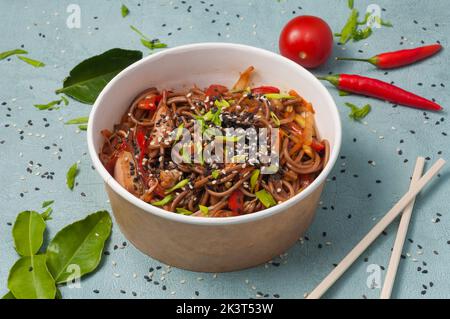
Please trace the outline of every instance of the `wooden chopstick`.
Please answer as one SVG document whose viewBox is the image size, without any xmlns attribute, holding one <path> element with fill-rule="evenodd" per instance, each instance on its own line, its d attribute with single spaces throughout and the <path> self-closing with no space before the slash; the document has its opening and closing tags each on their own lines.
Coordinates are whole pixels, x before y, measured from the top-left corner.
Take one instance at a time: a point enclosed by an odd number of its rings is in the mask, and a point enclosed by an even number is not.
<svg viewBox="0 0 450 319">
<path fill-rule="evenodd" d="M 445 165 L 445 161 L 443 159 L 439 159 L 428 171 L 424 176 L 420 178 L 417 182 L 391 209 L 372 229 L 329 274 L 308 296 L 307 299 L 317 299 L 321 297 L 353 263 L 367 248 L 382 232 L 405 208 L 415 197 L 431 180 L 440 170 Z"/>
<path fill-rule="evenodd" d="M 400 260 L 403 247 L 407 233 L 409 224 L 411 217 L 415 201 L 415 199 L 413 199 L 406 208 L 403 212 L 394 244 L 385 279 L 382 290 L 380 295 L 380 299 L 388 299 L 390 298 L 398 267 Z M 410 189 L 414 186 L 422 175 L 423 170 L 425 162 L 425 160 L 423 157 L 419 157 L 416 162 L 414 172 L 411 180 Z"/>
</svg>

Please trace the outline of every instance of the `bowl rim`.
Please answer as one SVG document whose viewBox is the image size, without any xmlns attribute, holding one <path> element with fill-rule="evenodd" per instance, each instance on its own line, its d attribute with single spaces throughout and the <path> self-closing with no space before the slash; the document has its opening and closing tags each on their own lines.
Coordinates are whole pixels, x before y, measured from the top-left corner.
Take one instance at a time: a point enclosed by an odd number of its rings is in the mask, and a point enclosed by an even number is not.
<svg viewBox="0 0 450 319">
<path fill-rule="evenodd" d="M 326 179 L 334 166 L 336 162 L 340 151 L 342 139 L 342 129 L 340 116 L 334 100 L 329 92 L 323 84 L 310 72 L 301 66 L 290 60 L 276 53 L 264 49 L 242 44 L 228 43 L 205 42 L 178 46 L 164 50 L 146 57 L 134 63 L 123 70 L 108 83 L 99 95 L 92 108 L 89 117 L 87 132 L 87 140 L 89 153 L 94 166 L 96 170 L 100 175 L 105 183 L 117 194 L 125 200 L 146 212 L 171 221 L 189 224 L 210 226 L 215 225 L 221 226 L 251 222 L 272 216 L 273 215 L 279 213 L 296 204 L 314 192 Z M 231 49 L 238 49 L 246 51 L 250 54 L 255 53 L 269 57 L 268 58 L 275 59 L 303 73 L 309 81 L 313 82 L 321 92 L 328 99 L 331 106 L 331 115 L 335 133 L 335 140 L 333 150 L 331 151 L 329 160 L 325 167 L 312 183 L 304 190 L 288 200 L 275 206 L 250 214 L 231 217 L 193 217 L 169 212 L 145 202 L 131 194 L 116 181 L 104 167 L 99 158 L 98 153 L 94 146 L 94 140 L 93 123 L 104 96 L 109 92 L 111 87 L 117 82 L 126 74 L 146 63 L 151 60 L 161 57 L 165 55 L 187 51 L 207 49 L 212 49 L 219 48 L 222 50 Z"/>
</svg>

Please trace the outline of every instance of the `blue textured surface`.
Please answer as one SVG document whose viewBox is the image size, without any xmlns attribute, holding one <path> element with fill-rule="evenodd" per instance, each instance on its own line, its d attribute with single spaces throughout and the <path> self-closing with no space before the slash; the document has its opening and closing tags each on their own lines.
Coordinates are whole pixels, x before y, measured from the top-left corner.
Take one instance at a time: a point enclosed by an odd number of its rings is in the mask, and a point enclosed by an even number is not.
<svg viewBox="0 0 450 319">
<path fill-rule="evenodd" d="M 0 292 L 6 292 L 6 282 L 9 269 L 17 258 L 11 236 L 11 224 L 20 210 L 38 209 L 44 200 L 55 199 L 53 220 L 48 222 L 49 239 L 63 226 L 98 209 L 110 209 L 100 177 L 92 170 L 87 151 L 85 133 L 63 124 L 64 120 L 87 115 L 91 107 L 71 100 L 69 106 L 53 112 L 35 110 L 33 104 L 46 103 L 54 99 L 53 91 L 59 87 L 70 69 L 83 59 L 114 47 L 146 50 L 128 26 L 132 23 L 146 34 L 160 39 L 171 47 L 194 42 L 219 41 L 244 43 L 276 51 L 279 31 L 290 18 L 301 13 L 322 16 L 335 32 L 339 31 L 348 16 L 347 1 L 238 0 L 230 1 L 123 1 L 132 12 L 124 20 L 120 14 L 121 1 L 43 1 L 13 1 L 1 0 L 0 15 L 2 22 L 0 52 L 24 46 L 30 57 L 46 62 L 46 68 L 35 69 L 14 57 L 0 62 L 0 156 L 1 160 L 0 225 Z M 373 110 L 363 124 L 349 121 L 344 101 L 361 105 L 369 101 L 362 97 L 339 97 L 336 90 L 329 88 L 340 108 L 343 121 L 343 140 L 342 155 L 328 181 L 316 219 L 303 243 L 299 242 L 284 256 L 267 265 L 244 271 L 216 275 L 195 273 L 167 267 L 142 254 L 130 245 L 122 246 L 126 240 L 115 225 L 100 270 L 93 275 L 83 278 L 80 289 L 61 288 L 64 298 L 123 298 L 260 297 L 303 298 L 304 293 L 311 290 L 407 190 L 415 159 L 419 154 L 429 158 L 429 163 L 440 157 L 447 158 L 450 151 L 450 125 L 446 111 L 436 114 L 400 107 L 394 108 L 389 104 L 370 100 Z M 393 294 L 397 298 L 450 298 L 450 262 L 449 169 L 445 168 L 441 175 L 417 202 L 408 235 Z M 378 0 L 384 18 L 394 23 L 394 28 L 380 28 L 367 40 L 335 48 L 334 55 L 369 56 L 381 52 L 440 41 L 445 47 L 449 45 L 448 1 L 396 1 Z M 411 67 L 385 73 L 365 64 L 331 62 L 314 73 L 340 72 L 364 74 L 386 80 L 430 98 L 434 98 L 446 108 L 450 107 L 449 51 L 445 50 L 439 56 Z M 367 288 L 367 265 L 372 264 L 387 265 L 397 226 L 397 221 L 363 255 L 326 295 L 327 298 L 378 298 L 380 290 Z M 81 6 L 81 29 L 66 28 L 66 8 L 72 2 Z M 69 166 L 79 160 L 81 169 L 74 192 L 65 186 L 65 174 Z M 357 8 L 363 12 L 370 1 L 355 1 Z M 152 283 L 144 279 L 154 267 Z M 53 179 L 41 177 L 46 172 L 54 172 Z"/>
</svg>

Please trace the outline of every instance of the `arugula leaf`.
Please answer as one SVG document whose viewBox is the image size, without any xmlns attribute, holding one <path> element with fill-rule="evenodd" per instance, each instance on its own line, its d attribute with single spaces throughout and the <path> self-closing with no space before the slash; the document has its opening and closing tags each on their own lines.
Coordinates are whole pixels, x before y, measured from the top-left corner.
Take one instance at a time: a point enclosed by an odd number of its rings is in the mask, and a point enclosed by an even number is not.
<svg viewBox="0 0 450 319">
<path fill-rule="evenodd" d="M 17 57 L 21 60 L 27 63 L 28 64 L 32 65 L 32 66 L 37 68 L 42 67 L 46 66 L 45 65 L 43 62 L 36 60 L 23 56 L 18 55 Z"/>
<path fill-rule="evenodd" d="M 360 41 L 366 39 L 372 35 L 372 29 L 369 27 L 366 28 L 361 30 L 356 30 L 354 34 L 353 35 L 353 41 L 355 42 Z"/>
<path fill-rule="evenodd" d="M 174 197 L 173 194 L 168 194 L 170 195 L 165 196 L 162 200 L 153 202 L 151 202 L 152 205 L 157 206 L 163 206 L 167 204 L 172 201 Z"/>
<path fill-rule="evenodd" d="M 364 118 L 370 113 L 371 109 L 371 105 L 369 104 L 366 105 L 361 108 L 360 108 L 353 104 L 348 102 L 347 101 L 346 106 L 350 107 L 351 111 L 349 115 L 350 118 L 356 121 L 359 121 Z"/>
<path fill-rule="evenodd" d="M 15 50 L 11 50 L 3 52 L 0 53 L 0 60 L 6 59 L 7 58 L 13 55 L 24 54 L 28 54 L 28 52 L 24 50 L 20 49 L 13 49 Z"/>
<path fill-rule="evenodd" d="M 77 163 L 74 163 L 69 169 L 66 175 L 66 183 L 69 189 L 72 190 L 73 190 L 75 183 L 75 179 L 79 172 Z"/>
<path fill-rule="evenodd" d="M 73 277 L 79 275 L 78 277 L 93 271 L 98 265 L 101 259 L 103 249 L 105 242 L 110 235 L 112 226 L 112 221 L 108 211 L 99 211 L 88 216 L 84 219 L 77 221 L 65 227 L 57 233 L 48 246 L 46 256 L 46 262 L 50 272 L 57 283 L 64 283 L 71 279 L 77 279 Z M 74 264 L 78 267 L 79 272 L 74 272 Z"/>
<path fill-rule="evenodd" d="M 121 14 L 123 18 L 124 18 L 129 15 L 130 11 L 129 11 L 128 7 L 123 4 L 122 3 L 121 10 Z"/>
<path fill-rule="evenodd" d="M 80 63 L 71 70 L 69 76 L 64 80 L 63 87 L 55 91 L 58 93 L 64 93 L 74 99 L 86 104 L 93 104 L 100 93 L 110 80 L 116 76 L 121 71 L 133 63 L 141 59 L 143 55 L 142 52 L 116 48 L 107 51 L 101 54 L 87 59 Z"/>
<path fill-rule="evenodd" d="M 19 255 L 24 256 L 30 256 L 36 254 L 39 250 L 43 242 L 46 225 L 44 220 L 42 216 L 38 213 L 34 211 L 22 211 L 17 217 L 12 230 L 12 233 L 16 250 Z"/>
<path fill-rule="evenodd" d="M 268 208 L 273 206 L 276 205 L 276 201 L 274 199 L 271 194 L 264 189 L 261 190 L 255 193 L 256 196 L 265 207 Z"/>
<path fill-rule="evenodd" d="M 340 34 L 340 38 L 339 43 L 343 44 L 347 43 L 352 37 L 357 28 L 358 17 L 359 15 L 358 11 L 355 9 L 353 9 L 347 21 Z"/>
<path fill-rule="evenodd" d="M 193 214 L 193 212 L 189 210 L 182 208 L 176 208 L 176 212 L 183 215 L 189 215 Z"/>
<path fill-rule="evenodd" d="M 78 117 L 80 118 L 75 118 L 68 121 L 63 124 L 69 125 L 78 124 L 83 124 L 88 123 L 88 119 L 90 118 L 87 117 Z"/>
</svg>

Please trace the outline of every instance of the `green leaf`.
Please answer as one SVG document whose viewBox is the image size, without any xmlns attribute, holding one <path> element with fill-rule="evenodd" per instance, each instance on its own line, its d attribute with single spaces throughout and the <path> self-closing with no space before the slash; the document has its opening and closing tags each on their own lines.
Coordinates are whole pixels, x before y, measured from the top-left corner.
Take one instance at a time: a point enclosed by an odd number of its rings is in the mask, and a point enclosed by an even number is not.
<svg viewBox="0 0 450 319">
<path fill-rule="evenodd" d="M 189 210 L 182 208 L 176 208 L 176 212 L 183 215 L 189 215 L 193 214 L 193 212 Z"/>
<path fill-rule="evenodd" d="M 73 280 L 93 271 L 98 265 L 101 259 L 104 244 L 111 232 L 112 222 L 110 215 L 107 211 L 99 211 L 86 217 L 86 218 L 73 223 L 65 227 L 59 231 L 47 247 L 47 265 L 50 272 L 57 283 L 63 283 L 69 280 Z M 79 273 L 75 273 L 70 270 L 75 266 L 79 267 Z"/>
<path fill-rule="evenodd" d="M 255 169 L 252 173 L 252 174 L 250 178 L 250 188 L 252 192 L 253 192 L 256 186 L 256 184 L 260 175 L 260 171 L 259 169 Z"/>
<path fill-rule="evenodd" d="M 369 27 L 366 28 L 361 30 L 356 30 L 352 37 L 354 42 L 360 41 L 366 39 L 372 35 L 372 29 Z"/>
<path fill-rule="evenodd" d="M 339 42 L 343 44 L 347 43 L 352 37 L 357 28 L 358 17 L 359 15 L 358 11 L 355 9 L 353 9 L 350 16 L 347 21 L 340 34 L 341 34 Z"/>
<path fill-rule="evenodd" d="M 98 55 L 85 60 L 76 66 L 70 71 L 70 75 L 64 80 L 63 88 L 57 90 L 56 93 L 63 93 L 83 103 L 90 104 L 94 103 L 99 94 L 109 81 L 121 71 L 138 60 L 142 59 L 142 52 L 115 48 Z"/>
<path fill-rule="evenodd" d="M 152 205 L 157 206 L 163 206 L 167 204 L 172 201 L 174 197 L 173 194 L 168 194 L 170 195 L 165 196 L 162 200 L 153 202 L 151 202 Z"/>
<path fill-rule="evenodd" d="M 42 204 L 42 208 L 46 208 L 48 206 L 52 205 L 54 202 L 54 200 L 47 200 L 49 201 L 44 201 Z"/>
<path fill-rule="evenodd" d="M 21 60 L 27 63 L 28 64 L 32 65 L 32 66 L 37 68 L 42 67 L 46 66 L 45 65 L 43 62 L 36 60 L 23 56 L 18 55 L 17 57 Z"/>
<path fill-rule="evenodd" d="M 271 194 L 264 189 L 255 193 L 256 196 L 265 207 L 268 208 L 276 205 L 277 204 Z"/>
<path fill-rule="evenodd" d="M 18 254 L 22 256 L 30 256 L 36 254 L 39 250 L 43 242 L 43 237 L 46 226 L 45 222 L 42 216 L 38 213 L 34 211 L 22 211 L 17 217 L 12 230 L 13 239 L 14 239 L 15 248 Z"/>
<path fill-rule="evenodd" d="M 14 295 L 13 295 L 11 291 L 10 291 L 4 295 L 1 299 L 16 299 Z"/>
<path fill-rule="evenodd" d="M 350 107 L 351 111 L 349 115 L 350 118 L 356 121 L 358 121 L 364 118 L 370 113 L 371 109 L 371 105 L 369 104 L 366 105 L 361 108 L 360 108 L 355 105 L 351 103 L 346 103 L 345 102 L 346 106 Z"/>
<path fill-rule="evenodd" d="M 82 131 L 86 131 L 88 126 L 86 125 L 78 125 L 78 129 Z"/>
<path fill-rule="evenodd" d="M 63 124 L 67 124 L 66 125 L 83 124 L 88 123 L 88 119 L 90 118 L 86 117 L 78 117 L 80 118 L 75 118 L 68 121 Z"/>
<path fill-rule="evenodd" d="M 79 172 L 77 163 L 74 163 L 69 169 L 66 175 L 66 183 L 69 189 L 72 190 L 73 190 L 75 182 L 75 179 L 78 173 Z"/>
<path fill-rule="evenodd" d="M 20 49 L 13 49 L 15 50 L 11 50 L 3 52 L 0 53 L 0 60 L 2 60 L 7 58 L 13 55 L 22 54 L 27 54 L 28 52 L 24 50 Z"/>
<path fill-rule="evenodd" d="M 128 7 L 122 4 L 121 9 L 121 14 L 123 18 L 129 15 L 130 11 L 129 11 Z"/>
<path fill-rule="evenodd" d="M 8 278 L 8 287 L 14 296 L 18 299 L 55 299 L 56 289 L 55 282 L 46 265 L 46 255 L 33 255 L 20 258 L 11 269 Z"/>
<path fill-rule="evenodd" d="M 166 189 L 166 194 L 168 194 L 174 191 L 183 187 L 189 183 L 190 179 L 183 179 L 183 180 L 179 182 L 175 185 L 167 190 Z"/>
<path fill-rule="evenodd" d="M 348 5 L 349 9 L 353 9 L 354 7 L 354 0 L 348 0 Z"/>
</svg>

